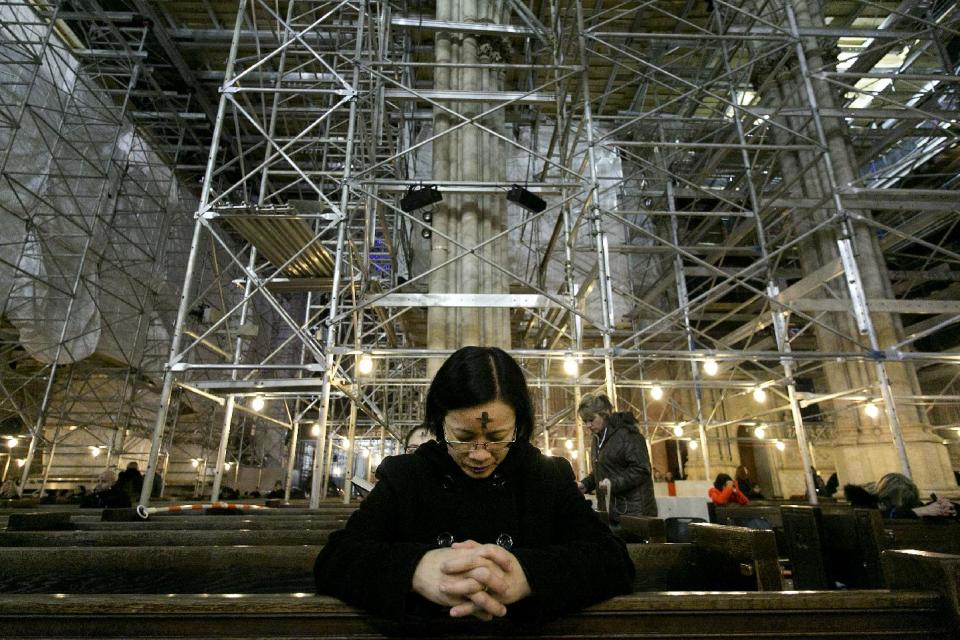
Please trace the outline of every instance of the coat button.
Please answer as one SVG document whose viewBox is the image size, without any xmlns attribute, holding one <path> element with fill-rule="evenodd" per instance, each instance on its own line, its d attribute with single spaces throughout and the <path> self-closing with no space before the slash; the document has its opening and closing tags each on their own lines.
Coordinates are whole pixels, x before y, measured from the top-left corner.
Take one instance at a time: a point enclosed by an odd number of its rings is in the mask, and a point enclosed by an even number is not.
<svg viewBox="0 0 960 640">
<path fill-rule="evenodd" d="M 438 548 L 447 548 L 452 546 L 455 540 L 453 534 L 447 532 L 443 532 L 438 535 L 436 539 L 436 543 Z"/>
<path fill-rule="evenodd" d="M 507 533 L 501 533 L 496 540 L 496 544 L 507 550 L 511 550 L 514 543 L 513 539 L 511 535 Z"/>
</svg>

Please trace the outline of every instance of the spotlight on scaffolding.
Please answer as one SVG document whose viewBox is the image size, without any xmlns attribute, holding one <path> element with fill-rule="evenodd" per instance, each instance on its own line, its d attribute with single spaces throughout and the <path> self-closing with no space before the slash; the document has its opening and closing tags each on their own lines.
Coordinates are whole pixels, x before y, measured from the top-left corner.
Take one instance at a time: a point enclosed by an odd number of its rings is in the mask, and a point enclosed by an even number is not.
<svg viewBox="0 0 960 640">
<path fill-rule="evenodd" d="M 716 375 L 718 371 L 718 365 L 715 359 L 709 358 L 704 361 L 703 368 L 704 371 L 707 375 L 712 376 Z"/>
<path fill-rule="evenodd" d="M 563 365 L 563 369 L 565 373 L 569 376 L 576 376 L 579 370 L 577 361 L 572 353 L 567 353 L 564 357 Z"/>
<path fill-rule="evenodd" d="M 775 443 L 775 447 L 780 451 L 784 451 L 786 447 L 785 443 L 781 440 L 777 440 Z"/>
<path fill-rule="evenodd" d="M 360 375 L 368 375 L 372 372 L 374 367 L 372 357 L 367 353 L 363 353 L 358 360 L 357 365 L 357 370 Z"/>
<path fill-rule="evenodd" d="M 878 406 L 872 401 L 867 403 L 864 407 L 864 411 L 867 416 L 873 419 L 875 419 L 879 416 L 880 412 Z"/>
<path fill-rule="evenodd" d="M 756 387 L 752 393 L 753 397 L 756 402 L 761 403 L 765 402 L 766 398 L 766 391 L 761 387 Z"/>
<path fill-rule="evenodd" d="M 443 198 L 441 193 L 436 185 L 419 186 L 411 185 L 406 193 L 400 201 L 400 207 L 403 212 L 409 213 L 428 206 L 441 202 Z"/>
<path fill-rule="evenodd" d="M 766 430 L 765 426 L 761 424 L 757 426 L 754 430 L 754 434 L 757 439 L 763 439 L 766 434 Z"/>
<path fill-rule="evenodd" d="M 90 449 L 90 453 L 92 457 L 96 457 L 100 456 L 101 450 L 99 446 L 90 446 L 89 449 Z"/>
<path fill-rule="evenodd" d="M 16 460 L 17 467 L 21 468 L 25 466 L 26 463 L 26 459 L 22 458 L 20 458 Z"/>
<path fill-rule="evenodd" d="M 682 437 L 684 434 L 684 430 L 682 426 L 678 425 L 674 427 L 673 426 L 673 431 L 674 435 L 678 438 Z"/>
<path fill-rule="evenodd" d="M 574 447 L 574 443 L 572 439 L 567 439 L 564 445 L 567 450 L 572 450 Z"/>
<path fill-rule="evenodd" d="M 663 398 L 663 388 L 659 385 L 653 385 L 650 389 L 650 394 L 652 399 L 658 401 Z"/>
<path fill-rule="evenodd" d="M 319 423 L 314 423 L 311 429 L 311 433 L 312 437 L 319 437 L 321 428 Z"/>
<path fill-rule="evenodd" d="M 689 440 L 687 444 L 689 450 L 694 450 L 694 451 L 698 449 L 699 443 L 695 440 Z"/>
<path fill-rule="evenodd" d="M 534 213 L 539 213 L 545 210 L 546 206 L 546 201 L 519 185 L 513 184 L 507 194 L 507 200 L 512 202 L 525 209 Z"/>
<path fill-rule="evenodd" d="M 18 439 L 16 438 L 9 438 L 6 442 L 6 446 L 11 449 L 16 447 L 18 443 Z"/>
<path fill-rule="evenodd" d="M 251 400 L 250 407 L 255 411 L 260 411 L 264 408 L 265 404 L 265 400 L 263 394 L 258 394 Z"/>
</svg>

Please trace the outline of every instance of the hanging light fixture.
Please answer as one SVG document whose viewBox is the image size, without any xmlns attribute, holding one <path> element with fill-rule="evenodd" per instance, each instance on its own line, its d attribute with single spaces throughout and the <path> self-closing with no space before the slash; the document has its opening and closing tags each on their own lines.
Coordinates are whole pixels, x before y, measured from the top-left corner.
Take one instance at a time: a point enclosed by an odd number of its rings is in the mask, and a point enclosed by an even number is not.
<svg viewBox="0 0 960 640">
<path fill-rule="evenodd" d="M 752 393 L 753 397 L 756 402 L 761 403 L 765 402 L 766 398 L 766 392 L 763 388 L 759 386 L 754 389 Z"/>
<path fill-rule="evenodd" d="M 572 377 L 577 375 L 579 371 L 578 363 L 572 353 L 568 353 L 564 356 L 563 365 L 563 370 L 567 375 Z"/>
<path fill-rule="evenodd" d="M 357 365 L 357 370 L 360 375 L 368 375 L 372 372 L 374 367 L 372 358 L 369 353 L 363 353 L 358 360 Z"/>
<path fill-rule="evenodd" d="M 251 408 L 255 411 L 260 411 L 264 408 L 265 404 L 265 400 L 263 394 L 257 394 L 252 400 L 250 404 Z"/>
<path fill-rule="evenodd" d="M 650 395 L 653 400 L 658 401 L 663 398 L 663 388 L 659 385 L 653 385 L 650 389 Z"/>
<path fill-rule="evenodd" d="M 715 376 L 718 371 L 718 365 L 715 359 L 709 358 L 704 361 L 703 365 L 703 369 L 706 374 L 710 376 Z"/>
<path fill-rule="evenodd" d="M 864 407 L 864 412 L 869 418 L 875 419 L 879 416 L 880 412 L 879 407 L 872 401 L 867 403 Z"/>
</svg>

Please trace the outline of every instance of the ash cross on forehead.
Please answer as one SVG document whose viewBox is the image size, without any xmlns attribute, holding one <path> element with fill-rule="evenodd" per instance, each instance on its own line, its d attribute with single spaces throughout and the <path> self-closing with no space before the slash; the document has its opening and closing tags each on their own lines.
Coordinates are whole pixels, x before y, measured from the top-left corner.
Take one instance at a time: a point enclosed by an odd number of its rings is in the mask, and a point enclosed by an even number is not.
<svg viewBox="0 0 960 640">
<path fill-rule="evenodd" d="M 481 417 L 475 419 L 481 422 L 481 426 L 483 430 L 486 430 L 489 423 L 492 421 L 487 412 L 483 411 L 481 414 Z"/>
</svg>

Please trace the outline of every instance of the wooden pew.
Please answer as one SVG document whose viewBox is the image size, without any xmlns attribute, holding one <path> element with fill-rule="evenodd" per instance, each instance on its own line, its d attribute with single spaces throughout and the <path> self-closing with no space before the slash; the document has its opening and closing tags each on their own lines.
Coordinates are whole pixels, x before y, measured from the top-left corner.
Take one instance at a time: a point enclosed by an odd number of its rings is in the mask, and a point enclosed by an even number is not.
<svg viewBox="0 0 960 640">
<path fill-rule="evenodd" d="M 17 593 L 234 593 L 314 592 L 312 566 L 321 546 L 297 546 L 223 547 L 66 547 L 55 550 L 42 547 L 0 548 L 0 592 Z"/>
<path fill-rule="evenodd" d="M 884 587 L 880 559 L 882 551 L 890 549 L 915 549 L 925 551 L 960 554 L 960 523 L 952 520 L 925 519 L 911 520 L 883 520 L 877 510 L 833 507 L 785 506 L 782 511 L 788 556 L 793 563 L 795 587 L 799 589 L 834 588 L 837 583 L 847 587 L 860 588 Z"/>
<path fill-rule="evenodd" d="M 711 515 L 711 522 L 718 524 L 725 525 L 767 529 L 772 530 L 775 534 L 778 547 L 783 553 L 786 548 L 786 540 L 783 536 L 783 524 L 780 505 L 759 505 L 751 503 L 747 505 L 714 505 L 709 511 Z"/>
<path fill-rule="evenodd" d="M 0 547 L 0 592 L 23 593 L 51 592 L 72 593 L 89 592 L 116 593 L 219 592 L 228 585 L 230 591 L 256 593 L 281 590 L 308 591 L 312 589 L 312 565 L 320 546 L 285 546 L 265 545 L 261 546 L 131 546 L 59 547 L 55 551 L 48 547 Z M 780 588 L 771 532 L 701 524 L 692 533 L 694 544 L 653 543 L 627 545 L 636 569 L 635 590 L 730 589 L 755 591 Z M 56 535 L 70 535 L 78 532 L 56 532 Z"/>
<path fill-rule="evenodd" d="M 95 531 L 115 530 L 120 531 L 199 530 L 276 529 L 333 529 L 342 527 L 347 518 L 342 516 L 320 516 L 312 518 L 308 516 L 298 516 L 291 518 L 248 516 L 235 518 L 231 517 L 205 516 L 200 515 L 159 517 L 136 521 L 101 521 L 95 518 L 50 513 L 24 514 L 18 518 L 12 515 L 7 527 L 8 531 L 78 530 Z"/>
<path fill-rule="evenodd" d="M 615 598 L 531 630 L 523 630 L 529 637 L 547 639 L 613 637 L 631 639 L 758 637 L 781 638 L 865 638 L 899 640 L 907 637 L 957 639 L 959 557 L 899 552 L 884 557 L 894 590 L 830 592 L 688 593 L 647 593 Z M 71 638 L 122 638 L 191 637 L 224 638 L 278 637 L 301 638 L 382 638 L 387 631 L 394 637 L 457 636 L 466 638 L 517 635 L 509 620 L 480 623 L 469 620 L 438 620 L 425 629 L 422 622 L 410 627 L 379 621 L 334 599 L 302 593 L 245 594 L 233 593 L 171 596 L 146 594 L 102 595 L 30 594 L 0 596 L 0 627 L 6 635 L 20 637 Z"/>
<path fill-rule="evenodd" d="M 953 519 L 942 518 L 925 518 L 916 520 L 903 519 L 889 520 L 883 520 L 883 534 L 886 549 L 918 549 L 928 551 L 951 554 L 960 554 L 960 522 Z"/>
<path fill-rule="evenodd" d="M 664 520 L 655 517 L 621 516 L 618 535 L 627 543 L 649 543 L 658 542 L 663 543 L 667 541 Z"/>
<path fill-rule="evenodd" d="M 690 526 L 691 541 L 697 549 L 698 570 L 710 576 L 713 589 L 752 590 L 781 590 L 782 582 L 775 537 L 772 531 L 693 522 Z"/>
<path fill-rule="evenodd" d="M 91 531 L 85 530 L 63 531 L 0 531 L 0 547 L 56 547 L 79 546 L 83 547 L 176 546 L 214 546 L 251 545 L 255 546 L 316 545 L 325 544 L 333 528 L 312 529 L 290 529 L 220 530 L 193 529 L 189 530 L 109 530 Z"/>
</svg>

